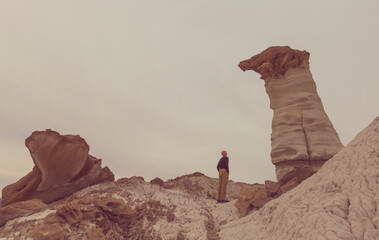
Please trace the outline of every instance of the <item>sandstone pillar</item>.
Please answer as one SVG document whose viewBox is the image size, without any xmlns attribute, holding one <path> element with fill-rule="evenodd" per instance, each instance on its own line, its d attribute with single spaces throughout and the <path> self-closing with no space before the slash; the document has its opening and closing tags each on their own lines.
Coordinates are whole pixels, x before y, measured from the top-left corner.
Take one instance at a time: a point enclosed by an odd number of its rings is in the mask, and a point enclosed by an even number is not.
<svg viewBox="0 0 379 240">
<path fill-rule="evenodd" d="M 270 99 L 270 107 L 274 112 L 272 123 L 271 146 L 271 156 L 272 162 L 275 166 L 278 181 L 288 172 L 295 167 L 301 167 L 308 166 L 317 171 L 325 162 L 343 148 L 337 133 L 324 110 L 321 100 L 316 90 L 316 86 L 309 68 L 309 53 L 305 51 L 294 50 L 287 46 L 283 47 L 271 47 L 259 54 L 247 60 L 240 62 L 239 67 L 244 71 L 249 70 L 253 70 L 260 74 L 265 83 L 265 87 Z"/>
</svg>

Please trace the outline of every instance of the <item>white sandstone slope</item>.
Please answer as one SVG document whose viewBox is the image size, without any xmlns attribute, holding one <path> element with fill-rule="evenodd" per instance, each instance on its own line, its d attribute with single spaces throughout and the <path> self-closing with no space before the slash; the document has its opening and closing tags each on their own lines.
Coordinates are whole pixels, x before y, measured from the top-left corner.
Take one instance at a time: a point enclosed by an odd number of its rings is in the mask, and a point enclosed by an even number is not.
<svg viewBox="0 0 379 240">
<path fill-rule="evenodd" d="M 261 239 L 289 240 L 298 239 L 315 239 L 372 240 L 379 239 L 379 116 L 370 125 L 361 132 L 342 150 L 327 162 L 323 166 L 316 174 L 304 181 L 297 187 L 279 198 L 268 203 L 260 210 L 250 215 L 222 226 L 220 234 L 221 239 L 252 239 L 256 240 Z"/>
</svg>

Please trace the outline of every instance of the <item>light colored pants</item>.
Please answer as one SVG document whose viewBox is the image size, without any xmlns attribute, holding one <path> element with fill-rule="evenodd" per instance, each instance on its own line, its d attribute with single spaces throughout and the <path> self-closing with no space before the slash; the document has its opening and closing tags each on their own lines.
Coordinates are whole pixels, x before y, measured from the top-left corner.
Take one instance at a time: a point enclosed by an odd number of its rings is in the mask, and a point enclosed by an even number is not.
<svg viewBox="0 0 379 240">
<path fill-rule="evenodd" d="M 227 172 L 226 169 L 220 169 L 219 172 L 219 178 L 218 195 L 218 200 L 226 200 L 226 189 L 229 177 Z"/>
</svg>

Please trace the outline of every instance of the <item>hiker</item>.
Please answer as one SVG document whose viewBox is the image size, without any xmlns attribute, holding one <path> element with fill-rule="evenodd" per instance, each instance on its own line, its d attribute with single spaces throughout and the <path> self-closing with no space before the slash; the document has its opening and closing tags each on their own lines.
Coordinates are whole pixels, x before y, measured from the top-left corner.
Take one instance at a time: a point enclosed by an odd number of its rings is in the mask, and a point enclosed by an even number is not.
<svg viewBox="0 0 379 240">
<path fill-rule="evenodd" d="M 227 156 L 227 151 L 223 150 L 221 153 L 223 157 L 219 160 L 217 167 L 217 169 L 219 173 L 219 178 L 218 195 L 217 202 L 220 203 L 225 203 L 229 201 L 227 200 L 226 199 L 226 189 L 229 177 L 229 166 L 228 168 L 229 159 Z"/>
</svg>

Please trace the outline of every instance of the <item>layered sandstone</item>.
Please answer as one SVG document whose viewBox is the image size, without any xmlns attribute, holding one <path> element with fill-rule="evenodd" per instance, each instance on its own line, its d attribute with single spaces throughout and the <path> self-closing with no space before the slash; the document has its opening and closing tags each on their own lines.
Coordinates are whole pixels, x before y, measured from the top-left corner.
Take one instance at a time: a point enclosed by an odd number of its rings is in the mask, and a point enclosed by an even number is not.
<svg viewBox="0 0 379 240">
<path fill-rule="evenodd" d="M 272 161 L 276 168 L 277 179 L 280 180 L 286 173 L 291 171 L 295 167 L 310 167 L 316 171 L 329 159 L 342 149 L 343 147 L 336 131 L 324 110 L 321 100 L 317 93 L 316 86 L 309 68 L 309 53 L 305 51 L 294 50 L 287 46 L 285 47 L 271 47 L 259 54 L 247 60 L 240 62 L 239 67 L 244 71 L 249 70 L 253 70 L 261 74 L 261 78 L 265 80 L 265 87 L 270 99 L 270 108 L 274 110 L 274 114 L 272 122 L 271 147 L 272 145 L 271 155 Z"/>
<path fill-rule="evenodd" d="M 16 202 L 34 199 L 39 199 L 46 203 L 49 203 L 68 196 L 73 193 L 88 186 L 108 180 L 113 181 L 114 177 L 108 167 L 101 168 L 101 160 L 89 155 L 89 147 L 85 140 L 77 135 L 61 135 L 57 132 L 50 130 L 33 132 L 31 136 L 26 139 L 25 144 L 29 150 L 35 165 L 31 172 L 17 182 L 6 187 L 2 191 L 2 198 L 1 206 L 5 206 Z"/>
</svg>

